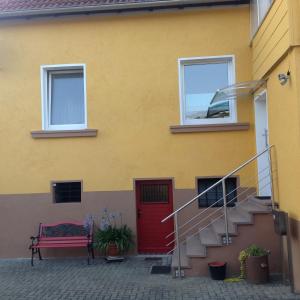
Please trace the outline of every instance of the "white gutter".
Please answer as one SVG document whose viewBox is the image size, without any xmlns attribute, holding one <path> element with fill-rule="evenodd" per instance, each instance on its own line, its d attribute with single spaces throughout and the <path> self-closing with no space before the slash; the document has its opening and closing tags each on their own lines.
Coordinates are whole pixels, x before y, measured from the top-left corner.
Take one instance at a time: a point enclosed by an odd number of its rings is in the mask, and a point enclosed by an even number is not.
<svg viewBox="0 0 300 300">
<path fill-rule="evenodd" d="M 9 18 L 20 17 L 41 16 L 61 14 L 99 13 L 104 12 L 117 12 L 125 10 L 138 10 L 149 9 L 170 8 L 175 8 L 179 6 L 194 6 L 201 5 L 206 6 L 217 4 L 219 5 L 228 3 L 234 4 L 234 2 L 238 2 L 235 4 L 246 4 L 244 3 L 239 3 L 239 1 L 229 0 L 176 0 L 154 1 L 156 0 L 149 2 L 134 3 L 114 4 L 107 4 L 88 6 L 78 6 L 63 8 L 52 8 L 40 9 L 24 10 L 14 11 L 0 12 L 0 19 Z"/>
</svg>

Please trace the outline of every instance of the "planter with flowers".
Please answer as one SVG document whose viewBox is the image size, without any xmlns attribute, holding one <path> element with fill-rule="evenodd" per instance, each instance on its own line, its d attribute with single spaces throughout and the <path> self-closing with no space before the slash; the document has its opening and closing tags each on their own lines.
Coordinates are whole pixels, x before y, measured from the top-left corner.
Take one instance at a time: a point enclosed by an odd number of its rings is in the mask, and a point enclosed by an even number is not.
<svg viewBox="0 0 300 300">
<path fill-rule="evenodd" d="M 107 257 L 108 260 L 123 260 L 124 258 L 122 255 L 126 254 L 133 246 L 134 242 L 132 230 L 126 225 L 122 224 L 122 215 L 119 213 L 110 213 L 106 210 L 105 210 L 100 222 L 100 226 L 96 231 L 94 241 L 94 247 Z"/>
<path fill-rule="evenodd" d="M 248 282 L 257 284 L 264 283 L 268 282 L 269 278 L 269 271 L 268 256 L 270 252 L 258 246 L 253 244 L 240 252 L 239 258 L 241 265 L 241 271 L 240 278 L 244 279 L 245 277 Z"/>
</svg>

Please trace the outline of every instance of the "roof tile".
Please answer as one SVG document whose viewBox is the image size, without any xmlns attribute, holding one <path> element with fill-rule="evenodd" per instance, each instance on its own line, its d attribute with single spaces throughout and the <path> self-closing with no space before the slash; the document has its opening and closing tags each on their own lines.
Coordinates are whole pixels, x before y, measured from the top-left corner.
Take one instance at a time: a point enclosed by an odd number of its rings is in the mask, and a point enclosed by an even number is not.
<svg viewBox="0 0 300 300">
<path fill-rule="evenodd" d="M 168 1 L 166 0 L 0 0 L 0 12 L 6 12 L 23 11 L 32 10 L 51 9 L 79 7 L 84 7 L 112 5 L 118 5 L 134 3 L 161 2 Z"/>
</svg>

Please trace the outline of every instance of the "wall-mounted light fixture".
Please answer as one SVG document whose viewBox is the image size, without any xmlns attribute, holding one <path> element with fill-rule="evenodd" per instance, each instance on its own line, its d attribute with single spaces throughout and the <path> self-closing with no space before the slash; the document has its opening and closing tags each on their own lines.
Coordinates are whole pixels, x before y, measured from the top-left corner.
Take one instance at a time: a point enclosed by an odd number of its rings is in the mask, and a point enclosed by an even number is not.
<svg viewBox="0 0 300 300">
<path fill-rule="evenodd" d="M 278 75 L 278 79 L 281 85 L 285 85 L 288 81 L 290 77 L 290 71 L 289 71 L 285 74 L 286 73 L 281 73 Z"/>
</svg>

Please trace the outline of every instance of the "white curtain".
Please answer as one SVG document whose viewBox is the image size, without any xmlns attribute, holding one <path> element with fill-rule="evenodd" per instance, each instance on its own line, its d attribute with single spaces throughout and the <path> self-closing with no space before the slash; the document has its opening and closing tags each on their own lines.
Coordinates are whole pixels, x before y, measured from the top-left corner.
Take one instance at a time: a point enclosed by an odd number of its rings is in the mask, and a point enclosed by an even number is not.
<svg viewBox="0 0 300 300">
<path fill-rule="evenodd" d="M 50 115 L 51 125 L 83 124 L 85 123 L 84 102 L 84 93 L 83 72 L 79 72 L 75 73 L 51 73 L 51 110 Z"/>
</svg>

